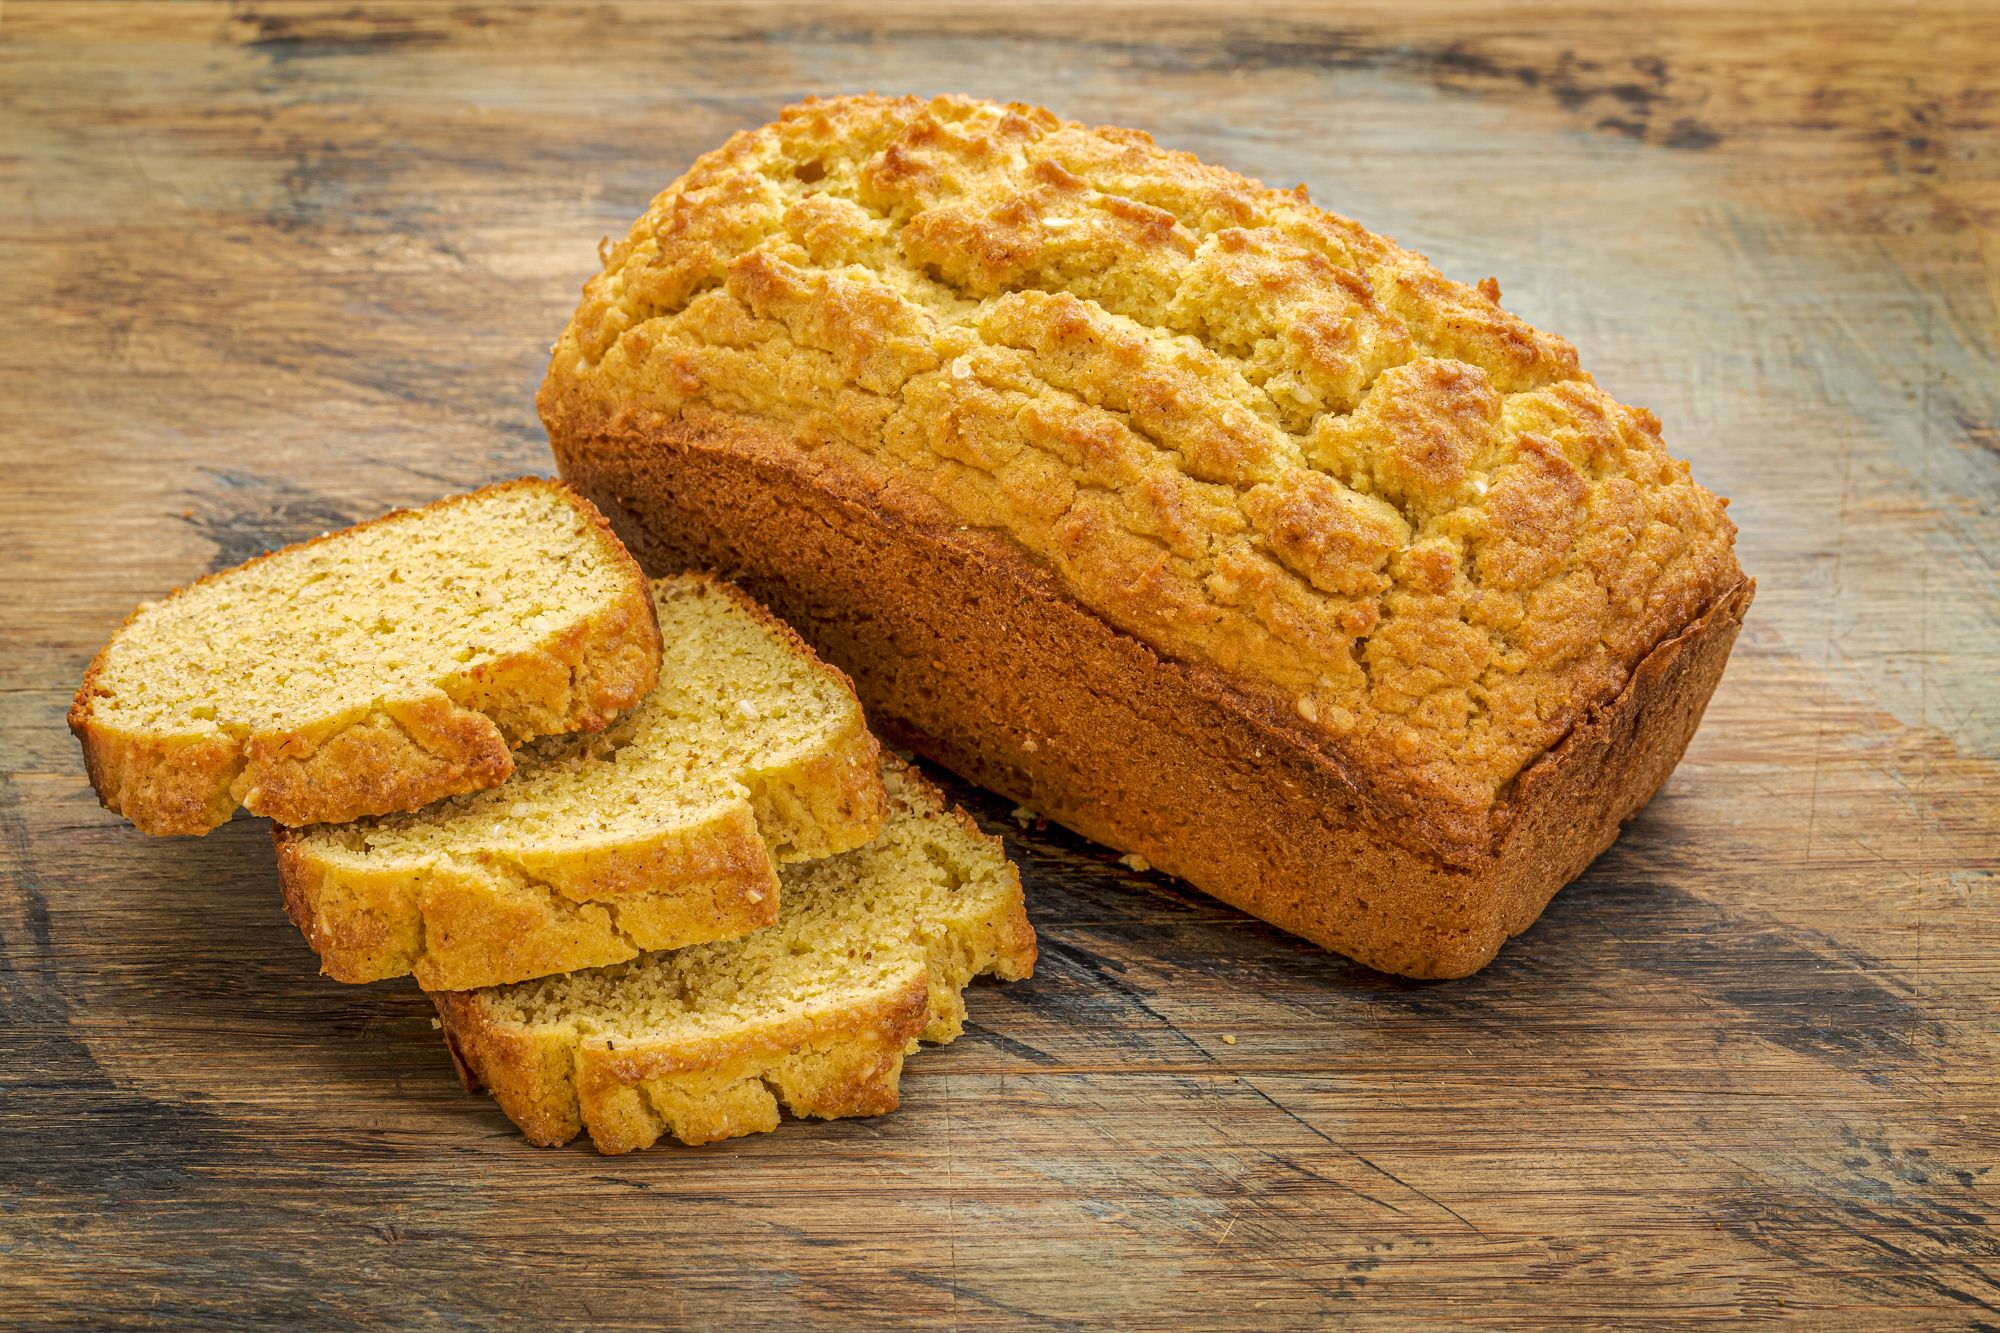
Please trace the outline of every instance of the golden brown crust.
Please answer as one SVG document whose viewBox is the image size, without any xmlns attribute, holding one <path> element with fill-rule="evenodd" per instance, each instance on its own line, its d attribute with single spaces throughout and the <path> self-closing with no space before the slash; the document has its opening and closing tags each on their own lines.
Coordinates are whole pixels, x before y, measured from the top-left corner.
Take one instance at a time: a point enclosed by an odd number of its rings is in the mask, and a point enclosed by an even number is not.
<svg viewBox="0 0 2000 1333">
<path fill-rule="evenodd" d="M 738 937 L 775 920 L 780 906 L 778 863 L 843 853 L 873 838 L 886 813 L 878 742 L 868 730 L 850 680 L 750 597 L 720 580 L 698 575 L 689 580 L 722 597 L 841 689 L 850 705 L 844 723 L 807 751 L 738 774 L 748 798 L 720 804 L 697 824 L 653 828 L 645 836 L 445 856 L 375 853 L 360 860 L 302 831 L 274 824 L 281 887 L 289 915 L 319 954 L 326 975 L 357 984 L 411 973 L 426 991 L 466 990 L 620 962 L 645 952 Z"/>
<path fill-rule="evenodd" d="M 430 510 L 517 487 L 557 487 L 570 497 L 601 540 L 606 557 L 630 572 L 616 600 L 592 609 L 537 648 L 438 679 L 432 692 L 322 718 L 307 726 L 227 735 L 178 736 L 124 729 L 97 718 L 94 706 L 109 645 L 92 661 L 67 717 L 83 748 L 87 772 L 103 804 L 153 835 L 200 834 L 226 821 L 238 805 L 284 824 L 349 821 L 360 816 L 413 809 L 446 796 L 498 785 L 514 770 L 510 746 L 540 735 L 601 728 L 644 696 L 657 679 L 660 640 L 646 579 L 596 509 L 559 482 L 525 477 L 436 502 Z M 342 534 L 326 534 L 207 576 L 168 597 L 212 583 L 287 552 L 313 546 Z M 370 528 L 417 511 L 398 509 L 345 531 Z"/>
<path fill-rule="evenodd" d="M 1297 717 L 1212 669 L 1167 658 L 1107 624 L 1009 543 L 941 521 L 919 496 L 861 481 L 769 432 L 648 427 L 610 436 L 581 436 L 558 413 L 549 422 L 561 468 L 577 487 L 598 498 L 644 564 L 661 571 L 684 565 L 725 569 L 851 674 L 877 729 L 965 775 L 1276 924 L 1383 970 L 1418 977 L 1460 977 L 1480 968 L 1603 850 L 1673 770 L 1721 673 L 1754 585 L 1732 584 L 1644 658 L 1618 694 L 1591 708 L 1501 796 L 1479 838 L 1455 841 L 1408 820 Z"/>
<path fill-rule="evenodd" d="M 1500 309 L 1495 287 L 1451 283 L 1419 256 L 1305 202 L 1114 128 L 1087 129 L 1030 106 L 865 97 L 808 103 L 702 157 L 611 250 L 554 352 L 539 402 L 557 440 L 757 428 L 937 522 L 1001 535 L 1081 605 L 1164 656 L 1211 669 L 1286 712 L 1395 819 L 1420 825 L 1439 844 L 1484 847 L 1500 792 L 1585 715 L 1616 696 L 1646 654 L 1741 579 L 1723 506 L 1666 453 L 1652 414 L 1614 402 L 1579 370 L 1573 348 Z"/>
</svg>

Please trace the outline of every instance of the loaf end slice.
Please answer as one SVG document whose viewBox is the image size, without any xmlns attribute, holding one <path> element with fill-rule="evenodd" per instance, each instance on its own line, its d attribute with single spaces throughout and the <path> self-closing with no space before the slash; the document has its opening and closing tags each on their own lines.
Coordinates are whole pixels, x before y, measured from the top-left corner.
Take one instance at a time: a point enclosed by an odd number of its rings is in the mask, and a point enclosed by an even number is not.
<svg viewBox="0 0 2000 1333">
<path fill-rule="evenodd" d="M 644 956 L 611 967 L 470 992 L 434 993 L 448 1045 L 470 1089 L 487 1088 L 534 1143 L 560 1145 L 586 1129 L 601 1152 L 618 1153 L 647 1147 L 664 1135 L 697 1144 L 776 1128 L 782 1107 L 796 1115 L 832 1118 L 886 1113 L 897 1106 L 901 1064 L 919 1041 L 949 1042 L 963 1030 L 965 988 L 977 974 L 1012 980 L 1031 975 L 1037 952 L 1017 873 L 1000 848 L 918 774 L 891 757 L 883 761 L 890 816 L 875 840 L 853 852 L 784 869 L 780 920 L 746 938 Z"/>
<path fill-rule="evenodd" d="M 497 788 L 454 797 L 421 810 L 305 829 L 273 828 L 287 908 L 335 978 L 358 983 L 412 972 L 427 990 L 463 990 L 619 962 L 639 953 L 740 936 L 776 920 L 779 909 L 778 863 L 851 851 L 876 835 L 886 811 L 878 748 L 845 675 L 821 662 L 792 632 L 734 587 L 704 575 L 683 575 L 653 584 L 654 607 L 664 643 L 661 682 L 636 709 L 601 734 L 545 738 L 523 749 L 514 778 Z"/>
<path fill-rule="evenodd" d="M 511 748 L 543 735 L 598 729 L 643 697 L 658 677 L 659 640 L 645 577 L 594 507 L 560 482 L 527 477 L 388 515 L 253 559 L 139 607 L 91 663 L 68 716 L 101 802 L 150 834 L 200 834 L 226 821 L 239 805 L 285 824 L 305 824 L 415 808 L 442 797 L 499 784 L 514 770 Z"/>
</svg>

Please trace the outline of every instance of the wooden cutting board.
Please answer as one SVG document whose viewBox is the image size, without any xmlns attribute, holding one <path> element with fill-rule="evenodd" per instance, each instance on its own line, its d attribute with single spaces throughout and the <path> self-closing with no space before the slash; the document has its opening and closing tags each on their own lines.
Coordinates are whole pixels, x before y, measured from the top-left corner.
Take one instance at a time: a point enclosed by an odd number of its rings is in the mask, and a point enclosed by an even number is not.
<svg viewBox="0 0 2000 1333">
<path fill-rule="evenodd" d="M 1627 17 L 1529 2 L 1495 14 L 1392 2 L 1340 8 L 1067 6 L 39 5 L 14 2 L 0 25 L 0 1323 L 1185 1324 L 1804 1318 L 1814 1324 L 2000 1324 L 2000 1032 L 2000 521 L 2000 164 L 1995 11 L 1951 3 L 1684 7 Z M 550 462 L 530 398 L 595 251 L 698 153 L 806 92 L 870 89 L 1020 97 L 1086 120 L 1125 123 L 1363 219 L 1470 280 L 1497 274 L 1512 309 L 1573 339 L 1605 387 L 1662 415 L 1670 442 L 1733 507 L 1760 597 L 1705 727 L 1670 787 L 1534 928 L 1470 981 L 1420 986 L 1372 975 L 961 788 L 1022 863 L 1044 956 L 1032 983 L 976 989 L 966 1038 L 911 1061 L 899 1114 L 617 1159 L 529 1148 L 488 1101 L 463 1094 L 414 987 L 335 985 L 282 917 L 264 825 L 245 817 L 202 840 L 150 841 L 97 808 L 62 717 L 87 659 L 134 603 L 268 546 Z"/>
</svg>

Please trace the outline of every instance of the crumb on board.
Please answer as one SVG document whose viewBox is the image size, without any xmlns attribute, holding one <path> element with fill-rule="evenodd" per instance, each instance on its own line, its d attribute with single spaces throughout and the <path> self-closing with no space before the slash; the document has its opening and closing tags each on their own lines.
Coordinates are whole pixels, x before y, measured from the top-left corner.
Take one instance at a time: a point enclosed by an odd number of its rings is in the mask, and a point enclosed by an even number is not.
<svg viewBox="0 0 2000 1333">
<path fill-rule="evenodd" d="M 1224 1034 L 1221 1039 L 1226 1045 L 1234 1046 L 1237 1044 L 1238 1038 L 1233 1034 Z"/>
<path fill-rule="evenodd" d="M 1135 853 L 1129 853 L 1119 858 L 1120 863 L 1132 870 L 1143 873 L 1148 871 L 1152 868 L 1150 863 L 1143 857 Z"/>
<path fill-rule="evenodd" d="M 1014 822 L 1023 827 L 1033 823 L 1039 819 L 1038 812 L 1026 806 L 1016 806 L 1012 811 L 1010 816 Z"/>
</svg>

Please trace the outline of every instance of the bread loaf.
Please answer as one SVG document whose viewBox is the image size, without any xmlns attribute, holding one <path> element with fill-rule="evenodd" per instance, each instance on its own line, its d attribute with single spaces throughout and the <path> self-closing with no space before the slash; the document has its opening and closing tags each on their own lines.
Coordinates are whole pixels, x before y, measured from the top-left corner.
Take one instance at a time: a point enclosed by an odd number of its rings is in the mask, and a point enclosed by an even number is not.
<svg viewBox="0 0 2000 1333">
<path fill-rule="evenodd" d="M 390 515 L 258 557 L 138 608 L 91 664 L 69 714 L 93 784 L 103 803 L 151 834 L 197 834 L 228 820 L 238 805 L 293 826 L 415 808 L 445 796 L 497 785 L 514 770 L 510 747 L 544 735 L 600 728 L 651 689 L 658 671 L 659 641 L 646 579 L 595 510 L 560 483 L 525 478 Z"/>
<path fill-rule="evenodd" d="M 544 738 L 522 749 L 515 775 L 499 787 L 452 798 L 413 812 L 299 829 L 275 827 L 281 881 L 289 912 L 337 979 L 358 983 L 412 972 L 426 989 L 467 989 L 622 961 L 638 953 L 739 936 L 777 919 L 779 905 L 778 863 L 847 852 L 873 837 L 885 813 L 878 750 L 847 681 L 742 593 L 706 576 L 686 575 L 656 582 L 653 595 L 663 643 L 661 682 L 636 708 L 600 734 Z"/>
<path fill-rule="evenodd" d="M 1617 403 L 1580 370 L 1573 347 L 1503 311 L 1493 282 L 1467 288 L 1358 224 L 1122 129 L 1089 129 L 1018 104 L 858 97 L 807 103 L 701 159 L 611 249 L 555 349 L 539 401 L 561 467 L 655 568 L 713 564 L 733 573 L 854 678 L 877 727 L 963 773 L 1271 921 L 1389 972 L 1450 977 L 1476 970 L 1596 856 L 1668 776 L 1698 722 L 1751 596 L 1723 505 L 1665 450 L 1652 414 Z"/>
<path fill-rule="evenodd" d="M 664 1133 L 692 1144 L 774 1129 L 781 1110 L 827 1118 L 879 1114 L 896 1108 L 902 1063 L 919 1041 L 950 1042 L 963 1030 L 964 989 L 977 974 L 1017 980 L 1032 973 L 1036 952 L 1016 873 L 996 840 L 983 834 L 920 776 L 891 757 L 884 764 L 890 816 L 877 837 L 862 849 L 784 869 L 780 921 L 745 938 L 643 956 L 628 963 L 503 987 L 433 995 L 450 1048 L 470 1088 L 490 1088 L 507 1115 L 537 1144 L 561 1144 L 586 1128 L 599 1150 L 612 1154 L 647 1147 Z"/>
</svg>

